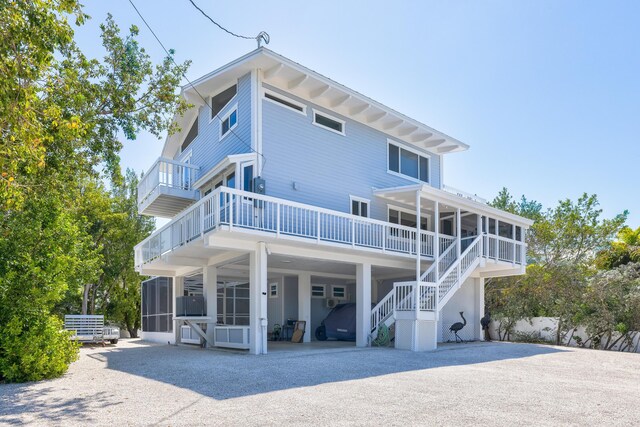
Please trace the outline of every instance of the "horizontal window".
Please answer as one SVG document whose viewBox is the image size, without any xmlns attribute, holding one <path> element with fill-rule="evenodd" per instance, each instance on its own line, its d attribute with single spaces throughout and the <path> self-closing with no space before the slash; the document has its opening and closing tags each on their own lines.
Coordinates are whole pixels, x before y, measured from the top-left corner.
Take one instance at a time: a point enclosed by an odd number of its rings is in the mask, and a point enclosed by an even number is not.
<svg viewBox="0 0 640 427">
<path fill-rule="evenodd" d="M 229 88 L 225 90 L 217 95 L 211 98 L 211 117 L 212 119 L 217 116 L 222 109 L 226 106 L 237 93 L 237 85 L 234 85 Z"/>
<path fill-rule="evenodd" d="M 346 288 L 343 286 L 333 286 L 332 289 L 332 298 L 341 299 L 346 299 Z"/>
<path fill-rule="evenodd" d="M 416 226 L 416 217 L 415 213 L 411 213 L 397 209 L 389 208 L 388 213 L 388 222 L 413 228 L 417 227 Z M 428 217 L 424 216 L 421 216 L 421 230 L 427 230 L 428 226 Z"/>
<path fill-rule="evenodd" d="M 271 101 L 280 105 L 291 109 L 302 114 L 306 114 L 306 106 L 291 99 L 286 97 L 269 91 L 265 91 L 264 95 L 265 99 Z"/>
<path fill-rule="evenodd" d="M 421 155 L 413 151 L 403 148 L 389 142 L 388 147 L 388 170 L 418 180 L 425 182 L 429 182 L 429 157 Z"/>
<path fill-rule="evenodd" d="M 223 137 L 237 125 L 237 108 L 223 118 L 221 122 L 221 128 L 220 137 Z"/>
<path fill-rule="evenodd" d="M 340 134 L 345 136 L 344 126 L 345 128 L 345 122 L 343 121 L 318 112 L 314 110 L 313 123 L 318 126 L 323 127 L 329 130 Z"/>
<path fill-rule="evenodd" d="M 311 296 L 314 298 L 325 298 L 325 285 L 312 285 L 311 288 Z"/>
</svg>

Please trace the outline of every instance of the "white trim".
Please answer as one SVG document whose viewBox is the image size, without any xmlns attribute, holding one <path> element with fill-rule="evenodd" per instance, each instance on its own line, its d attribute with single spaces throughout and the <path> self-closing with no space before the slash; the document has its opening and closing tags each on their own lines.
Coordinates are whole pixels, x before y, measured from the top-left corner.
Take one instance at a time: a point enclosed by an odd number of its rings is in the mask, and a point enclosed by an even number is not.
<svg viewBox="0 0 640 427">
<path fill-rule="evenodd" d="M 272 299 L 277 299 L 279 296 L 279 282 L 271 282 L 270 284 L 269 282 L 268 295 L 271 300 Z M 275 285 L 275 294 L 272 293 L 273 290 Z"/>
<path fill-rule="evenodd" d="M 221 119 L 219 125 L 219 141 L 222 141 L 225 137 L 229 135 L 234 128 L 237 127 L 239 121 L 238 112 L 238 107 L 237 102 Z M 222 134 L 222 124 L 234 113 L 232 112 L 236 112 L 236 120 L 232 127 L 231 125 L 225 134 Z"/>
<path fill-rule="evenodd" d="M 411 147 L 409 147 L 392 139 L 387 139 L 387 144 L 386 148 L 387 152 L 387 173 L 406 179 L 410 181 L 422 184 L 431 185 L 431 178 L 432 166 L 431 155 Z M 401 173 L 401 151 L 403 149 L 419 156 L 427 159 L 428 166 L 427 181 L 426 181 Z M 398 166 L 400 171 L 398 172 L 391 170 L 389 166 L 389 145 L 391 144 L 399 148 L 398 159 Z M 420 160 L 418 160 L 418 174 L 420 177 Z"/>
<path fill-rule="evenodd" d="M 326 285 L 324 284 L 311 284 L 310 297 L 316 299 L 323 299 L 327 297 L 326 289 Z M 314 287 L 321 287 L 322 289 L 322 296 L 318 295 L 314 295 Z"/>
<path fill-rule="evenodd" d="M 353 215 L 361 216 L 363 217 L 370 218 L 371 209 L 370 208 L 371 206 L 370 199 L 363 198 L 357 196 L 349 195 L 350 202 L 349 203 L 349 212 Z M 356 214 L 352 212 L 352 207 L 353 201 L 356 201 L 360 203 L 365 203 L 367 206 L 367 215 L 365 216 L 359 215 L 361 214 Z"/>
<path fill-rule="evenodd" d="M 341 119 L 336 118 L 336 117 L 319 110 L 312 108 L 312 124 L 321 128 L 346 137 L 346 130 L 345 132 L 346 125 L 346 121 Z M 342 132 L 332 129 L 321 124 L 316 122 L 316 114 L 319 114 L 331 120 L 333 120 L 342 124 Z"/>
<path fill-rule="evenodd" d="M 213 120 L 221 117 L 220 114 L 222 112 L 232 104 L 235 102 L 237 102 L 236 99 L 238 96 L 239 87 L 239 83 L 236 79 L 236 83 L 230 85 L 221 90 L 217 91 L 214 95 L 210 95 L 207 101 L 207 110 L 209 118 L 208 123 L 211 123 Z M 218 95 L 226 90 L 230 88 L 235 85 L 236 87 L 236 92 L 230 100 L 224 105 L 214 117 L 211 117 L 212 108 L 211 101 L 212 103 L 212 98 Z M 222 122 L 222 119 L 219 121 Z"/>
<path fill-rule="evenodd" d="M 307 105 L 299 102 L 289 97 L 264 87 L 262 97 L 264 100 L 297 113 L 302 115 L 307 116 Z M 280 98 L 285 101 L 289 103 L 297 106 L 303 109 L 302 111 L 295 109 L 274 100 L 266 97 L 266 93 L 276 98 Z"/>
<path fill-rule="evenodd" d="M 199 189 L 205 184 L 212 179 L 227 169 L 233 164 L 252 160 L 256 160 L 256 153 L 248 153 L 229 155 L 224 158 L 217 164 L 210 169 L 197 180 L 193 185 L 193 189 Z"/>
</svg>

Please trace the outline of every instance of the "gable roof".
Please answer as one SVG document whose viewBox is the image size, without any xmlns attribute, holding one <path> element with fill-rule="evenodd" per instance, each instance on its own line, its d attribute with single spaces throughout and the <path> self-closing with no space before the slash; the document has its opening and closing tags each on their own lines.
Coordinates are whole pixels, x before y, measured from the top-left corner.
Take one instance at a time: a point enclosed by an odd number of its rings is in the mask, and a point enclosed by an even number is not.
<svg viewBox="0 0 640 427">
<path fill-rule="evenodd" d="M 163 156 L 171 157 L 178 149 L 197 113 L 198 108 L 204 104 L 200 95 L 207 97 L 235 83 L 238 78 L 256 69 L 261 69 L 263 82 L 292 94 L 385 133 L 390 137 L 437 154 L 468 150 L 469 146 L 449 136 L 382 104 L 264 47 L 261 47 L 195 80 L 182 88 L 182 95 L 195 106 L 182 116 L 175 118 L 182 131 L 168 137 L 163 150 Z"/>
</svg>

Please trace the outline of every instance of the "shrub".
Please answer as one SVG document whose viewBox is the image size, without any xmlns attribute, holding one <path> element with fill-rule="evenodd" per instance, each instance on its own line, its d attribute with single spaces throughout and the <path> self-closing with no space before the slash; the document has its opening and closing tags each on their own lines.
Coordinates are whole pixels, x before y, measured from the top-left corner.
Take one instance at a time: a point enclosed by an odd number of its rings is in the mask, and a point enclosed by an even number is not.
<svg viewBox="0 0 640 427">
<path fill-rule="evenodd" d="M 29 313 L 22 317 L 13 316 L 6 325 L 0 326 L 0 381 L 13 382 L 34 381 L 52 378 L 59 376 L 66 372 L 70 363 L 77 360 L 79 344 L 70 340 L 70 333 L 63 330 L 63 324 L 57 317 L 42 313 Z"/>
</svg>

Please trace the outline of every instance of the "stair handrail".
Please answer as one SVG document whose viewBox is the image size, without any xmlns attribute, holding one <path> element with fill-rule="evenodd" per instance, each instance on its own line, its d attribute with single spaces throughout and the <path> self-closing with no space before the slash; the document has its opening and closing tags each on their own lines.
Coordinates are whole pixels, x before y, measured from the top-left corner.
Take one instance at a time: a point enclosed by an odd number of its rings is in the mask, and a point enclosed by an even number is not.
<svg viewBox="0 0 640 427">
<path fill-rule="evenodd" d="M 421 282 L 425 282 L 426 277 L 435 269 L 436 263 L 438 263 L 454 249 L 456 245 L 458 240 L 456 238 L 447 248 L 447 249 L 440 254 L 437 260 L 435 260 L 429 268 L 420 276 L 420 280 Z M 436 278 L 436 281 L 431 283 L 435 283 L 437 282 L 439 278 Z M 452 264 L 455 264 L 455 260 L 454 263 Z"/>
<path fill-rule="evenodd" d="M 393 288 L 386 296 L 375 305 L 371 312 L 372 316 L 371 323 L 371 331 L 374 332 L 378 327 L 382 323 L 388 319 L 393 313 L 395 309 L 395 293 Z M 385 307 L 392 307 L 382 314 L 381 313 Z M 390 302 L 389 300 L 394 300 Z"/>
<path fill-rule="evenodd" d="M 437 282 L 439 290 L 440 286 L 446 279 L 448 275 L 459 267 L 462 261 L 482 240 L 483 235 L 479 234 L 474 240 L 467 248 L 445 272 Z M 439 296 L 439 302 L 443 299 L 454 286 L 453 285 L 441 296 Z M 459 281 L 460 277 L 462 277 L 468 268 L 464 271 L 460 271 L 459 276 L 456 281 Z M 480 249 L 476 258 L 480 258 L 482 256 L 482 252 Z M 472 261 L 469 265 L 472 265 Z"/>
</svg>

